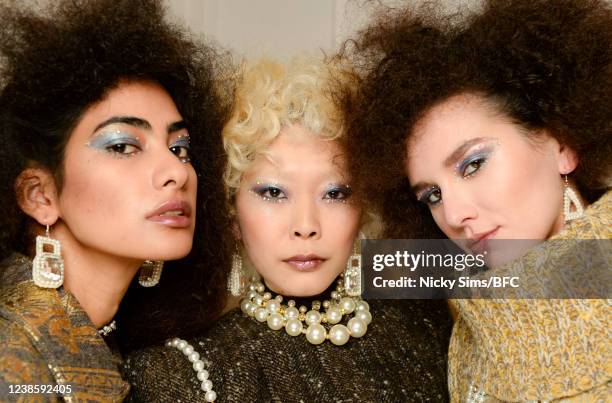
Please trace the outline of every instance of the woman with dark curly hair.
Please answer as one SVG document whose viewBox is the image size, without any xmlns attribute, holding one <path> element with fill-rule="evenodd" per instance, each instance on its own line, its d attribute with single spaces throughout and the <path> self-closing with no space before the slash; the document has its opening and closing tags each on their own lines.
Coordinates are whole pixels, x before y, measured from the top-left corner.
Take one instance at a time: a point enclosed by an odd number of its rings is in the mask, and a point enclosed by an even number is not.
<svg viewBox="0 0 612 403">
<path fill-rule="evenodd" d="M 344 50 L 360 69 L 362 80 L 357 96 L 345 96 L 345 113 L 351 140 L 348 146 L 349 163 L 358 193 L 383 215 L 387 238 L 448 238 L 465 241 L 475 249 L 485 248 L 491 239 L 532 239 L 536 240 L 611 239 L 612 196 L 609 191 L 612 160 L 611 126 L 612 106 L 612 10 L 609 2 L 597 0 L 488 0 L 476 14 L 445 16 L 433 8 L 405 9 L 390 18 L 387 14 Z M 610 330 L 612 322 L 609 300 L 565 300 L 451 300 L 458 314 L 449 350 L 449 384 L 452 401 L 471 402 L 545 400 L 608 401 L 610 394 Z M 582 271 L 585 265 L 570 260 L 549 268 Z M 550 263 L 560 254 L 552 242 L 541 248 Z M 533 270 L 531 249 L 517 263 Z"/>
<path fill-rule="evenodd" d="M 223 291 L 232 243 L 225 235 L 229 227 L 222 177 L 224 162 L 220 131 L 226 111 L 220 89 L 213 82 L 220 58 L 213 49 L 188 39 L 186 33 L 165 21 L 161 1 L 72 0 L 52 3 L 45 11 L 18 7 L 15 3 L 0 6 L 0 48 L 2 65 L 0 72 L 0 115 L 2 146 L 0 150 L 0 203 L 4 209 L 0 223 L 0 396 L 12 400 L 35 394 L 42 398 L 62 396 L 68 400 L 113 401 L 125 398 L 129 388 L 118 372 L 119 355 L 111 337 L 119 331 L 125 350 L 157 343 L 171 335 L 199 333 L 224 305 Z"/>
</svg>

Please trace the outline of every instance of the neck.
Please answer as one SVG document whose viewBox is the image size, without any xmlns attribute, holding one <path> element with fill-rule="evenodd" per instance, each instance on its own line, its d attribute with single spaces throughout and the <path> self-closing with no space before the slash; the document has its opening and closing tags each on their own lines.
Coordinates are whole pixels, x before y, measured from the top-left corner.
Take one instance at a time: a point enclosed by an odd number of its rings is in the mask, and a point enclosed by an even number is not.
<svg viewBox="0 0 612 403">
<path fill-rule="evenodd" d="M 120 303 L 142 262 L 141 260 L 127 259 L 111 255 L 86 247 L 67 233 L 67 229 L 58 227 L 53 237 L 60 239 L 62 246 L 62 254 L 64 261 L 64 280 L 63 287 L 75 297 L 96 328 L 100 328 L 112 321 L 119 307 Z"/>
</svg>

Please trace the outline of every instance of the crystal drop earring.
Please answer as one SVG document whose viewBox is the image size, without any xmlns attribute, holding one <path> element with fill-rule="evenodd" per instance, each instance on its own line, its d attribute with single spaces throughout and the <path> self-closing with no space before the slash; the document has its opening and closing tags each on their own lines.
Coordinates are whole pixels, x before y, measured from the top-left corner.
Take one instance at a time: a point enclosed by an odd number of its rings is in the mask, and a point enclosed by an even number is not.
<svg viewBox="0 0 612 403">
<path fill-rule="evenodd" d="M 33 261 L 32 270 L 33 281 L 38 287 L 45 288 L 57 288 L 62 286 L 64 277 L 64 263 L 61 254 L 61 245 L 59 240 L 50 238 L 49 225 L 46 225 L 45 236 L 36 236 L 36 254 Z"/>
</svg>

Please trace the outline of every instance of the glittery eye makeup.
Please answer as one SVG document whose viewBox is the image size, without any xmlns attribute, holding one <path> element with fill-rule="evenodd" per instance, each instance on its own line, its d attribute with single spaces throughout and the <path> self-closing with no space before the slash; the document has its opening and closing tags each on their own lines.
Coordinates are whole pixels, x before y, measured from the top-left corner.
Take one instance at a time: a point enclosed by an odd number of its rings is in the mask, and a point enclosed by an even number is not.
<svg viewBox="0 0 612 403">
<path fill-rule="evenodd" d="M 442 201 L 441 190 L 436 186 L 432 186 L 416 194 L 417 200 L 428 205 L 432 206 L 436 205 Z"/>
<path fill-rule="evenodd" d="M 135 137 L 127 132 L 119 130 L 106 130 L 98 134 L 87 143 L 88 146 L 94 149 L 125 157 L 130 156 L 142 150 L 141 142 Z"/>
<path fill-rule="evenodd" d="M 471 177 L 478 173 L 483 166 L 487 163 L 494 150 L 492 144 L 480 144 L 456 165 L 456 174 L 460 177 L 466 179 Z"/>
<path fill-rule="evenodd" d="M 256 195 L 265 201 L 278 203 L 287 200 L 287 196 L 285 191 L 277 184 L 257 182 L 255 186 L 250 189 L 250 192 Z"/>
<path fill-rule="evenodd" d="M 329 203 L 341 203 L 346 204 L 352 194 L 352 190 L 349 185 L 339 184 L 330 184 L 328 188 L 327 188 L 323 197 L 324 200 Z"/>
<path fill-rule="evenodd" d="M 191 161 L 190 152 L 190 135 L 180 135 L 170 144 L 169 148 L 182 162 L 187 163 Z"/>
</svg>

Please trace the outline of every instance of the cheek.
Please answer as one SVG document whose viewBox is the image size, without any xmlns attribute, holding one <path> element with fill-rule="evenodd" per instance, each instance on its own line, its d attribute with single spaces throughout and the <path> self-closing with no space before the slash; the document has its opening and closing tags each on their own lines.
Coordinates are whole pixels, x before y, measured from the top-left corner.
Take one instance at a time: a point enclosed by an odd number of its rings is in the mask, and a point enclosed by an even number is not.
<svg viewBox="0 0 612 403">
<path fill-rule="evenodd" d="M 284 219 L 281 206 L 273 205 L 269 206 L 250 199 L 249 195 L 245 196 L 239 197 L 236 204 L 238 220 L 242 239 L 249 252 L 249 253 L 264 250 L 275 250 L 270 248 L 274 246 L 278 239 L 277 235 L 280 231 L 284 223 Z"/>
<path fill-rule="evenodd" d="M 360 221 L 360 214 L 357 209 L 346 206 L 335 206 L 338 207 L 329 209 L 325 212 L 323 233 L 327 240 L 326 242 L 333 243 L 339 247 L 346 248 L 352 250 L 353 243 L 358 234 Z"/>
<path fill-rule="evenodd" d="M 92 226 L 94 222 L 100 223 L 98 228 L 102 231 L 106 228 L 113 226 L 108 223 L 117 221 L 123 211 L 131 211 L 129 207 L 138 204 L 139 198 L 137 194 L 137 183 L 131 183 L 130 179 L 138 176 L 132 170 L 128 175 L 124 172 L 117 172 L 106 164 L 107 169 L 99 169 L 100 165 L 94 160 L 86 160 L 80 163 L 67 161 L 62 192 L 60 196 L 60 207 L 62 216 L 67 220 L 74 216 L 85 216 L 82 221 Z"/>
</svg>

